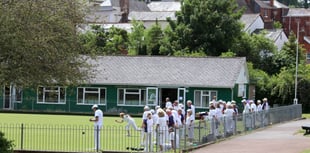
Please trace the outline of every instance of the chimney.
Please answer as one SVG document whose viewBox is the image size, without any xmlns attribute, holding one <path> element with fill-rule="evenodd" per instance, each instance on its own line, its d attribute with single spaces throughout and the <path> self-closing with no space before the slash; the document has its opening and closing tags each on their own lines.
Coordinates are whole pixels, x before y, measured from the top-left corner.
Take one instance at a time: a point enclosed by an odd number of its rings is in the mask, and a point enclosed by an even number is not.
<svg viewBox="0 0 310 153">
<path fill-rule="evenodd" d="M 128 21 L 129 7 L 129 0 L 119 0 L 121 12 L 122 13 L 122 17 L 120 22 L 123 23 L 129 22 Z"/>
<path fill-rule="evenodd" d="M 274 7 L 274 0 L 270 0 L 270 6 L 273 7 Z"/>
</svg>

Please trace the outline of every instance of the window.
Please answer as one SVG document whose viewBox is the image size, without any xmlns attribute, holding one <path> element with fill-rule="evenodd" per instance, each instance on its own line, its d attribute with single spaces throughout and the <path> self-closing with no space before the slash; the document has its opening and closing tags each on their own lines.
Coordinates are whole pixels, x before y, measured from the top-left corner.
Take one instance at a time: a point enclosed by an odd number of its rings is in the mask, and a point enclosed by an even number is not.
<svg viewBox="0 0 310 153">
<path fill-rule="evenodd" d="M 307 53 L 307 58 L 306 56 L 307 60 L 310 60 L 310 53 Z"/>
<path fill-rule="evenodd" d="M 103 88 L 87 87 L 83 87 L 81 88 L 77 88 L 77 103 L 80 104 L 94 104 L 105 105 L 106 103 L 106 90 L 107 89 Z"/>
<path fill-rule="evenodd" d="M 238 84 L 238 97 L 246 97 L 246 86 L 243 84 Z"/>
<path fill-rule="evenodd" d="M 197 90 L 195 91 L 194 92 L 194 103 L 196 107 L 209 107 L 209 102 L 212 101 L 212 97 L 217 97 L 217 91 L 205 90 Z"/>
<path fill-rule="evenodd" d="M 20 88 L 16 88 L 15 91 L 15 102 L 21 103 L 22 101 L 22 89 Z"/>
<path fill-rule="evenodd" d="M 66 90 L 64 87 L 39 87 L 38 90 L 38 103 L 46 103 L 61 104 L 65 104 Z"/>
<path fill-rule="evenodd" d="M 118 89 L 118 105 L 146 105 L 146 90 L 144 89 Z"/>
</svg>

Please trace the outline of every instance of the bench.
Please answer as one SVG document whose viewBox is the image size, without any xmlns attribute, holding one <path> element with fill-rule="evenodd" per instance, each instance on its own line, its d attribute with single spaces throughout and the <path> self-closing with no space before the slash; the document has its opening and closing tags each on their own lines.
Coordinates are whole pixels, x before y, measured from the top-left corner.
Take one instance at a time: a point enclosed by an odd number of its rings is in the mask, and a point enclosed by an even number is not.
<svg viewBox="0 0 310 153">
<path fill-rule="evenodd" d="M 310 134 L 310 125 L 305 125 L 301 127 L 303 128 L 302 129 L 306 130 L 305 131 L 304 135 L 306 135 Z"/>
</svg>

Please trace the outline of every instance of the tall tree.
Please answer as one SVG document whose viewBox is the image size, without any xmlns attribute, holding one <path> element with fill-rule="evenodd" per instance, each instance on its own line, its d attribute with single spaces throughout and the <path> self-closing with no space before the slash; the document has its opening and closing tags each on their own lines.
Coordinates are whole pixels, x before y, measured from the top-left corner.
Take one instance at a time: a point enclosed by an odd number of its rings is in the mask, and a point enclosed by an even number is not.
<svg viewBox="0 0 310 153">
<path fill-rule="evenodd" d="M 56 82 L 63 85 L 75 83 L 79 83 L 88 77 L 86 69 L 85 58 L 81 58 L 79 53 L 84 50 L 79 43 L 76 29 L 76 25 L 83 22 L 84 12 L 83 5 L 75 0 L 17 0 L 6 0 L 0 2 L 0 84 L 8 84 L 12 83 L 18 86 L 30 86 L 54 84 Z"/>
<path fill-rule="evenodd" d="M 232 45 L 240 36 L 242 27 L 239 21 L 243 11 L 238 9 L 237 3 L 233 0 L 182 0 L 181 3 L 181 11 L 176 12 L 177 22 L 170 21 L 171 28 L 176 34 L 178 39 L 174 41 L 181 46 L 181 49 L 186 49 L 195 52 L 204 51 L 207 55 L 212 56 L 219 56 L 223 52 L 228 51 Z"/>
<path fill-rule="evenodd" d="M 163 37 L 163 33 L 160 25 L 159 25 L 157 21 L 151 28 L 146 31 L 145 38 L 146 43 L 147 55 L 159 55 L 161 43 L 160 43 Z"/>
<path fill-rule="evenodd" d="M 133 26 L 132 31 L 129 35 L 129 39 L 128 54 L 131 55 L 140 55 L 144 53 L 145 55 L 146 51 L 143 51 L 144 45 L 145 44 L 144 39 L 145 30 L 144 26 L 142 22 L 139 22 L 134 20 L 132 23 Z"/>
<path fill-rule="evenodd" d="M 242 35 L 238 42 L 234 43 L 232 46 L 232 51 L 236 53 L 237 56 L 246 57 L 248 62 L 254 63 L 253 64 L 254 69 L 259 69 L 264 71 L 268 73 L 268 74 L 272 74 L 273 71 L 271 66 L 273 54 L 276 52 L 276 48 L 272 41 L 269 39 L 265 37 L 265 32 L 260 32 L 262 33 L 251 35 L 247 33 L 242 33 Z"/>
<path fill-rule="evenodd" d="M 280 72 L 280 69 L 283 67 L 291 67 L 295 68 L 296 64 L 296 56 L 297 46 L 295 34 L 292 31 L 289 36 L 288 42 L 286 42 L 280 52 L 277 52 L 274 57 L 273 62 L 274 68 L 273 68 L 276 72 Z M 305 50 L 300 44 L 298 47 L 298 63 L 305 62 Z"/>
</svg>

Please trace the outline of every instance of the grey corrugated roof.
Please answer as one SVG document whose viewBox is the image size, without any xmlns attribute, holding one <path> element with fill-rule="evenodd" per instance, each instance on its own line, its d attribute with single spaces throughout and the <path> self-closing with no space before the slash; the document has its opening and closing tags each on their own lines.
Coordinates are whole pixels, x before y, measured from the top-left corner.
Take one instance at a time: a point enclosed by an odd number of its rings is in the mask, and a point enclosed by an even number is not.
<svg viewBox="0 0 310 153">
<path fill-rule="evenodd" d="M 99 65 L 95 68 L 97 69 L 96 76 L 91 82 L 92 84 L 119 85 L 133 85 L 156 86 L 173 86 L 196 87 L 214 87 L 233 88 L 241 70 L 244 66 L 246 61 L 245 58 L 240 57 L 236 58 L 219 58 L 215 57 L 201 58 L 179 57 L 169 57 L 165 56 L 161 57 L 147 56 L 101 56 L 96 60 L 92 60 L 92 64 Z"/>
<path fill-rule="evenodd" d="M 293 16 L 297 17 L 308 16 L 309 18 L 310 14 L 310 9 L 300 8 L 290 8 L 287 15 L 289 18 L 289 16 L 293 17 Z"/>
<path fill-rule="evenodd" d="M 163 12 L 171 11 L 175 12 L 176 11 L 180 11 L 181 9 L 181 3 L 179 2 L 152 2 L 147 5 L 150 9 L 152 11 L 165 11 Z"/>
<path fill-rule="evenodd" d="M 129 20 L 133 20 L 134 19 L 140 21 L 156 21 L 156 19 L 160 21 L 166 21 L 167 17 L 170 17 L 172 21 L 173 20 L 176 20 L 175 13 L 173 12 L 136 12 L 132 11 L 134 12 L 130 12 L 128 18 Z"/>
<path fill-rule="evenodd" d="M 150 10 L 147 6 L 147 4 L 143 1 L 133 0 L 129 0 L 129 12 L 134 11 L 150 11 Z M 111 0 L 112 6 L 115 7 L 120 7 L 119 0 Z"/>
<path fill-rule="evenodd" d="M 265 36 L 265 37 L 270 39 L 271 40 L 275 41 L 281 34 L 283 31 L 283 29 L 276 29 L 272 30 L 268 30 L 266 31 L 267 33 Z"/>
</svg>

